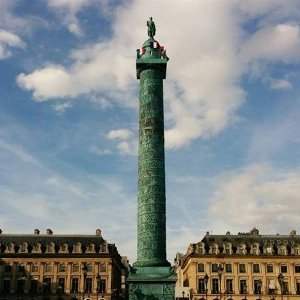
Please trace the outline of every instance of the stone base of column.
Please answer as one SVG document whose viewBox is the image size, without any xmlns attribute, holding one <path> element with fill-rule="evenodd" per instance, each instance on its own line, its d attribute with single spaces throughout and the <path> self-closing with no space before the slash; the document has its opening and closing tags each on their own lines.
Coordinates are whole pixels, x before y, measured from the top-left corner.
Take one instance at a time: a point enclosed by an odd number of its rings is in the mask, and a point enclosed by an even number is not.
<svg viewBox="0 0 300 300">
<path fill-rule="evenodd" d="M 129 294 L 128 300 L 175 300 L 175 289 L 176 275 L 174 271 L 171 267 L 137 267 L 132 269 L 127 279 Z"/>
</svg>

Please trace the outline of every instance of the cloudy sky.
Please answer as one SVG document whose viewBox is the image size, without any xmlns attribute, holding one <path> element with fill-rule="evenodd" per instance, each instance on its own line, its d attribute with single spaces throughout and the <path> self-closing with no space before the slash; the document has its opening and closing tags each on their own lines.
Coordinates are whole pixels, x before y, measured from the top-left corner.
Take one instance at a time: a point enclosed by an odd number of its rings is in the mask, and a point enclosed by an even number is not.
<svg viewBox="0 0 300 300">
<path fill-rule="evenodd" d="M 135 260 L 136 218 L 138 82 L 135 77 L 135 54 L 146 38 L 146 19 L 152 15 L 157 25 L 157 38 L 166 48 L 170 58 L 165 86 L 167 214 L 168 256 L 171 261 L 177 251 L 185 251 L 189 243 L 199 241 L 207 231 L 218 233 L 247 231 L 256 226 L 264 233 L 288 233 L 292 229 L 300 230 L 300 117 L 300 0 L 152 0 L 0 0 L 0 226 L 6 233 L 32 233 L 34 228 L 52 228 L 55 233 L 94 233 L 96 228 L 101 228 L 106 239 L 117 244 L 121 253 Z"/>
</svg>

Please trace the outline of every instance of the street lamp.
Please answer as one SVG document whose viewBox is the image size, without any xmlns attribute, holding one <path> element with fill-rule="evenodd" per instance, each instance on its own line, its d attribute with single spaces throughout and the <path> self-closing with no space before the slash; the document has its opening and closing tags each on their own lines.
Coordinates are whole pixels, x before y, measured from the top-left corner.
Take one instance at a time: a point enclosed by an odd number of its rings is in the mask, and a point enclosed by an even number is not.
<svg viewBox="0 0 300 300">
<path fill-rule="evenodd" d="M 278 276 L 278 281 L 280 286 L 281 292 L 281 299 L 283 300 L 283 295 L 284 281 L 284 277 L 282 273 L 281 272 Z"/>
<path fill-rule="evenodd" d="M 207 273 L 206 273 L 204 277 L 205 289 L 206 296 L 206 300 L 207 300 L 208 287 L 208 283 L 209 277 Z"/>
<path fill-rule="evenodd" d="M 219 288 L 220 300 L 221 300 L 222 295 L 221 284 L 222 274 L 224 269 L 221 263 L 220 265 L 219 263 L 218 267 L 218 271 L 217 269 L 219 280 Z"/>
</svg>

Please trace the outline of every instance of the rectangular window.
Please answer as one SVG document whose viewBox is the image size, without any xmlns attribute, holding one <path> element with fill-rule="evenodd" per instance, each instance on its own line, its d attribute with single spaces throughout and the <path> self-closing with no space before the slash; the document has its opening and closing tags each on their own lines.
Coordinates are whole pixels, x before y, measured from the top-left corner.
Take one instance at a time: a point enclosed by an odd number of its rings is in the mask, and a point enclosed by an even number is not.
<svg viewBox="0 0 300 300">
<path fill-rule="evenodd" d="M 85 292 L 87 293 L 91 293 L 92 291 L 92 278 L 86 278 L 85 283 Z"/>
<path fill-rule="evenodd" d="M 267 264 L 267 273 L 273 273 L 273 265 L 271 264 Z"/>
<path fill-rule="evenodd" d="M 239 273 L 246 273 L 246 265 L 244 264 L 239 264 Z"/>
<path fill-rule="evenodd" d="M 49 273 L 52 272 L 52 265 L 50 264 L 45 264 L 45 272 Z"/>
<path fill-rule="evenodd" d="M 58 293 L 60 294 L 64 293 L 65 287 L 65 278 L 59 278 L 58 281 Z"/>
<path fill-rule="evenodd" d="M 246 280 L 240 280 L 240 294 L 247 294 L 247 284 Z"/>
<path fill-rule="evenodd" d="M 93 270 L 93 265 L 91 264 L 86 264 L 87 270 L 87 272 L 92 272 Z"/>
<path fill-rule="evenodd" d="M 253 264 L 253 273 L 260 273 L 260 268 L 259 264 Z"/>
<path fill-rule="evenodd" d="M 72 293 L 76 293 L 78 292 L 79 282 L 78 278 L 72 278 L 71 287 L 71 289 Z"/>
<path fill-rule="evenodd" d="M 261 294 L 262 281 L 260 280 L 254 280 L 254 294 L 258 295 Z"/>
<path fill-rule="evenodd" d="M 11 265 L 5 265 L 5 273 L 10 273 L 12 269 Z"/>
<path fill-rule="evenodd" d="M 103 294 L 104 293 L 106 292 L 106 281 L 105 279 L 102 279 L 98 280 L 97 284 L 97 288 L 98 292 Z"/>
<path fill-rule="evenodd" d="M 30 285 L 30 293 L 32 294 L 36 294 L 38 291 L 38 281 L 36 280 L 31 280 Z"/>
<path fill-rule="evenodd" d="M 51 291 L 51 278 L 44 278 L 43 283 L 43 293 L 50 293 Z"/>
<path fill-rule="evenodd" d="M 219 292 L 219 280 L 217 278 L 213 278 L 212 281 L 212 294 L 218 294 Z"/>
<path fill-rule="evenodd" d="M 99 266 L 99 272 L 106 272 L 106 264 L 104 263 L 100 263 Z"/>
<path fill-rule="evenodd" d="M 102 244 L 101 243 L 99 251 L 100 253 L 104 253 L 107 252 L 107 247 L 106 243 Z"/>
<path fill-rule="evenodd" d="M 212 272 L 216 272 L 214 273 L 218 272 L 218 264 L 213 264 L 211 265 L 212 267 Z"/>
<path fill-rule="evenodd" d="M 300 265 L 295 265 L 295 273 L 300 273 Z"/>
<path fill-rule="evenodd" d="M 10 293 L 10 289 L 11 283 L 10 279 L 4 279 L 3 282 L 3 291 L 5 294 Z"/>
<path fill-rule="evenodd" d="M 79 264 L 73 264 L 72 267 L 72 272 L 79 272 Z"/>
<path fill-rule="evenodd" d="M 287 273 L 287 265 L 281 265 L 281 273 Z"/>
<path fill-rule="evenodd" d="M 198 272 L 200 273 L 204 272 L 204 264 L 203 263 L 199 263 L 198 266 Z"/>
<path fill-rule="evenodd" d="M 296 294 L 299 295 L 300 295 L 300 282 L 296 282 Z"/>
<path fill-rule="evenodd" d="M 23 265 L 18 265 L 17 268 L 17 272 L 24 273 L 25 271 L 25 266 Z"/>
<path fill-rule="evenodd" d="M 18 279 L 17 282 L 17 293 L 20 294 L 24 294 L 25 282 L 26 281 L 22 279 Z"/>
<path fill-rule="evenodd" d="M 204 278 L 200 278 L 199 280 L 198 278 L 198 293 L 202 294 L 206 292 L 206 289 L 205 282 Z"/>
<path fill-rule="evenodd" d="M 37 264 L 32 264 L 31 267 L 31 272 L 38 272 L 38 268 L 39 269 Z"/>
<path fill-rule="evenodd" d="M 58 267 L 59 272 L 65 272 L 66 271 L 66 267 L 65 264 L 59 264 L 59 269 Z"/>
<path fill-rule="evenodd" d="M 233 292 L 233 280 L 231 279 L 226 279 L 226 293 L 228 294 L 232 294 Z"/>
<path fill-rule="evenodd" d="M 225 272 L 228 273 L 232 273 L 232 264 L 225 264 Z"/>
</svg>

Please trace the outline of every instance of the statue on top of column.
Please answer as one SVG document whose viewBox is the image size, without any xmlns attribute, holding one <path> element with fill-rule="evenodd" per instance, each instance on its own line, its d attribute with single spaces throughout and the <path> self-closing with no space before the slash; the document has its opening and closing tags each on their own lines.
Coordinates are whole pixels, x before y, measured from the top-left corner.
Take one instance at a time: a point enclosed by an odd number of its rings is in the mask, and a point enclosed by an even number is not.
<svg viewBox="0 0 300 300">
<path fill-rule="evenodd" d="M 156 30 L 155 24 L 152 17 L 150 17 L 150 18 L 147 22 L 148 31 L 148 35 L 152 40 L 154 36 L 155 36 Z"/>
</svg>

